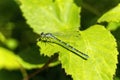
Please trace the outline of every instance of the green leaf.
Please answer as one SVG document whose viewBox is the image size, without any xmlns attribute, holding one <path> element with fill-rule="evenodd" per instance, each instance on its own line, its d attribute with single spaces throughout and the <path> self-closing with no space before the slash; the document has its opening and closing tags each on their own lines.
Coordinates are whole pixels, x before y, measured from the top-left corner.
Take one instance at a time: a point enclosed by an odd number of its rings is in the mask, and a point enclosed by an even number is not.
<svg viewBox="0 0 120 80">
<path fill-rule="evenodd" d="M 10 69 L 16 69 L 20 68 L 20 65 L 17 59 L 17 56 L 14 55 L 14 53 L 4 48 L 0 47 L 0 69 L 4 68 L 12 70 Z"/>
<path fill-rule="evenodd" d="M 14 39 L 10 38 L 12 39 L 6 39 L 4 35 L 0 32 L 0 43 L 1 41 L 0 46 L 2 44 L 8 48 L 13 50 L 18 46 L 18 42 Z"/>
<path fill-rule="evenodd" d="M 106 28 L 111 31 L 115 31 L 116 30 L 120 27 L 120 23 L 116 22 L 109 22 Z"/>
<path fill-rule="evenodd" d="M 18 44 L 17 40 L 13 39 L 6 39 L 6 41 L 4 43 L 8 48 L 14 50 L 18 45 Z"/>
<path fill-rule="evenodd" d="M 4 42 L 5 41 L 5 37 L 0 31 L 0 42 Z"/>
<path fill-rule="evenodd" d="M 110 32 L 106 30 L 103 26 L 97 25 L 93 25 L 95 26 L 92 26 L 88 29 L 79 33 L 81 33 L 81 40 L 79 42 L 75 42 L 79 45 L 81 51 L 82 49 L 86 54 L 87 52 L 90 58 L 86 61 L 82 60 L 77 56 L 74 56 L 74 54 L 68 55 L 70 54 L 60 54 L 60 59 L 63 65 L 63 67 L 67 73 L 72 74 L 73 79 L 76 80 L 112 80 L 113 76 L 113 75 L 115 72 L 117 60 L 117 56 L 118 52 L 117 52 L 115 39 L 113 37 L 110 33 Z M 81 48 L 86 47 L 83 49 Z"/>
<path fill-rule="evenodd" d="M 99 22 L 105 22 L 103 21 L 112 22 L 120 22 L 120 4 L 117 5 L 117 6 L 103 15 L 98 21 Z"/>
<path fill-rule="evenodd" d="M 22 9 L 23 14 L 27 20 L 27 23 L 33 28 L 34 32 L 38 33 L 38 34 L 42 32 L 50 32 L 54 34 L 54 33 L 58 33 L 61 32 L 59 33 L 66 31 L 71 31 L 78 30 L 79 24 L 79 18 L 80 8 L 76 6 L 73 2 L 73 0 L 54 0 L 56 1 L 50 0 L 45 1 L 47 0 L 20 0 L 22 4 L 21 7 L 21 11 Z"/>
<path fill-rule="evenodd" d="M 108 22 L 108 24 L 107 29 L 110 30 L 115 30 L 120 27 L 120 4 L 117 5 L 117 6 L 104 14 L 103 13 L 103 17 L 102 15 L 98 20 L 99 23 L 104 22 Z"/>
<path fill-rule="evenodd" d="M 48 61 L 48 57 L 47 59 L 43 57 L 40 57 L 39 61 L 40 59 L 39 63 L 35 64 L 36 63 L 29 63 L 29 62 L 24 60 L 20 57 L 17 55 L 16 55 L 11 51 L 4 48 L 0 47 L 0 69 L 5 69 L 12 70 L 24 68 L 27 69 L 40 68 Z M 50 67 L 53 66 L 57 65 L 59 62 L 54 62 L 49 65 Z M 24 56 L 26 56 L 25 53 Z M 40 60 L 41 59 L 43 60 Z"/>
<path fill-rule="evenodd" d="M 59 52 L 59 60 L 61 61 L 62 65 L 62 66 L 65 70 L 65 71 L 68 75 L 72 75 L 72 78 L 75 80 L 113 80 L 113 76 L 115 73 L 117 61 L 117 55 L 118 53 L 116 47 L 116 43 L 114 38 L 109 31 L 107 31 L 104 27 L 104 26 L 99 25 L 96 25 L 92 26 L 88 29 L 84 31 L 76 32 L 72 35 L 69 35 L 68 39 L 72 41 L 71 42 L 67 42 L 68 44 L 73 46 L 75 48 L 89 55 L 89 56 L 88 60 L 85 60 L 78 56 L 74 54 L 68 50 L 64 48 L 59 45 L 52 43 L 46 43 L 38 42 L 38 45 L 41 46 L 42 46 L 41 51 L 42 52 L 46 55 L 50 56 L 52 55 L 51 53 Z"/>
</svg>

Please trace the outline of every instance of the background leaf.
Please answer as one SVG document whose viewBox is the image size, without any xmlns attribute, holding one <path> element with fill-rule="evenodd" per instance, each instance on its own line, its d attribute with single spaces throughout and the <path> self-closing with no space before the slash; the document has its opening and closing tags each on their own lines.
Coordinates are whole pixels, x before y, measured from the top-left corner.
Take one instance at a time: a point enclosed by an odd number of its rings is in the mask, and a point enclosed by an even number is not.
<svg viewBox="0 0 120 80">
<path fill-rule="evenodd" d="M 120 18 L 120 4 L 117 5 L 119 6 L 117 6 L 111 10 L 109 11 L 101 17 L 98 21 L 99 22 L 105 22 L 103 21 L 112 22 L 119 22 L 120 20 L 119 16 Z"/>
<path fill-rule="evenodd" d="M 4 48 L 0 47 L 0 56 L 1 54 L 0 59 L 0 69 L 4 68 L 9 69 L 15 69 L 20 68 L 20 65 L 18 61 L 17 60 L 17 56 L 14 55 L 13 52 L 10 51 Z"/>
<path fill-rule="evenodd" d="M 4 42 L 5 40 L 5 39 L 4 35 L 0 32 L 0 42 Z"/>
<path fill-rule="evenodd" d="M 120 17 L 119 19 L 120 15 L 120 5 L 119 3 L 116 7 L 107 12 L 102 16 L 98 19 L 98 21 L 99 23 L 104 22 L 108 22 L 108 24 L 107 29 L 110 30 L 115 30 L 120 27 Z"/>
<path fill-rule="evenodd" d="M 79 14 L 80 10 L 79 7 L 76 6 L 73 2 L 73 0 L 55 0 L 54 2 L 51 0 L 44 1 L 42 0 L 35 0 L 37 1 L 30 0 L 28 1 L 24 0 L 20 0 L 22 4 L 21 6 L 21 10 L 22 10 L 24 15 L 27 20 L 28 24 L 33 28 L 34 32 L 38 33 L 38 34 L 42 32 L 49 32 L 53 33 L 53 34 L 57 32 L 57 33 L 66 31 L 70 31 L 73 30 L 71 31 L 78 29 L 79 25 Z M 32 8 L 31 6 L 32 4 Z"/>
<path fill-rule="evenodd" d="M 0 47 L 0 56 L 1 54 L 0 59 L 0 69 L 5 69 L 12 70 L 24 68 L 26 69 L 41 68 L 44 64 L 44 63 L 48 61 L 49 58 L 41 56 L 42 57 L 36 56 L 40 58 L 39 59 L 38 63 L 31 63 L 28 61 L 24 60 L 24 57 L 23 59 L 17 55 L 16 55 L 11 51 L 4 48 Z M 49 65 L 50 66 L 54 66 L 58 64 L 60 62 L 54 62 Z M 26 58 L 28 58 L 27 56 Z M 32 59 L 31 61 L 33 61 Z M 29 59 L 30 61 L 30 58 Z"/>
</svg>

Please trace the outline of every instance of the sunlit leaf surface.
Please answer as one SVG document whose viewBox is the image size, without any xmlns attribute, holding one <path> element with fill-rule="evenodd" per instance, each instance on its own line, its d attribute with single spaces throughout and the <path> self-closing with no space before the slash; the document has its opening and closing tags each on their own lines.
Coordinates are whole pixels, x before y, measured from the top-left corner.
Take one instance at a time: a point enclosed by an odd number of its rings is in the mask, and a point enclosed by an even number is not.
<svg viewBox="0 0 120 80">
<path fill-rule="evenodd" d="M 22 4 L 21 7 L 23 14 L 27 20 L 27 22 L 31 27 L 34 31 L 34 32 L 38 33 L 38 34 L 42 32 L 47 33 L 51 33 L 59 39 L 70 45 L 74 48 L 88 55 L 89 56 L 88 60 L 85 60 L 75 54 L 69 50 L 66 49 L 58 44 L 38 41 L 37 45 L 40 47 L 41 54 L 43 54 L 49 56 L 53 55 L 55 53 L 59 53 L 59 60 L 61 61 L 62 65 L 62 66 L 67 74 L 72 75 L 72 78 L 75 80 L 112 80 L 115 72 L 117 60 L 117 55 L 118 53 L 116 47 L 116 43 L 114 38 L 109 31 L 108 31 L 103 27 L 105 26 L 97 25 L 92 26 L 88 29 L 83 31 L 79 31 L 79 21 L 80 23 L 79 17 L 80 19 L 79 14 L 80 12 L 79 7 L 76 6 L 72 0 L 54 0 L 56 1 L 48 0 L 35 0 L 37 1 L 31 0 L 26 1 L 24 0 L 20 0 Z"/>
</svg>

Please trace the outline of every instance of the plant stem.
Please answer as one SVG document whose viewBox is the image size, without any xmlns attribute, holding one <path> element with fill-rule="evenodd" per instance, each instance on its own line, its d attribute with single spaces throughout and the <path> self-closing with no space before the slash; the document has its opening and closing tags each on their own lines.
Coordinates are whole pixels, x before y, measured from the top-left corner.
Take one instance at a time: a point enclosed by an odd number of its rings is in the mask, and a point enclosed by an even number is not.
<svg viewBox="0 0 120 80">
<path fill-rule="evenodd" d="M 27 71 L 21 66 L 20 70 L 23 76 L 23 80 L 28 80 L 27 75 L 28 77 Z"/>
<path fill-rule="evenodd" d="M 28 75 L 26 79 L 28 80 L 36 75 L 47 68 L 48 68 L 49 64 L 58 58 L 58 54 L 53 56 L 44 64 L 44 66 L 43 67 L 37 70 L 33 73 L 29 75 Z"/>
</svg>

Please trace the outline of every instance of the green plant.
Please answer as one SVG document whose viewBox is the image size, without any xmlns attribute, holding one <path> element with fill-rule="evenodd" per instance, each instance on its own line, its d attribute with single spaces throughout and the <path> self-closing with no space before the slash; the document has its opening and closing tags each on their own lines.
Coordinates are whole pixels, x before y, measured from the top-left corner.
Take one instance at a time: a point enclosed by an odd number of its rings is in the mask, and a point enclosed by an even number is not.
<svg viewBox="0 0 120 80">
<path fill-rule="evenodd" d="M 9 7 L 3 4 L 3 10 L 1 7 L 1 16 L 5 17 L 1 17 L 0 30 L 0 70 L 1 68 L 0 75 L 0 80 L 21 80 L 23 75 L 24 80 L 32 79 L 35 80 L 43 79 L 44 80 L 71 80 L 69 79 L 78 80 L 108 80 L 119 79 L 119 68 L 117 68 L 117 64 L 119 59 L 117 58 L 119 49 L 119 41 L 120 37 L 118 32 L 120 32 L 119 28 L 120 24 L 120 5 L 117 1 L 111 1 L 119 5 L 108 11 L 101 11 L 105 8 L 99 9 L 101 12 L 89 5 L 96 1 L 92 0 L 91 2 L 87 1 L 82 2 L 81 0 L 24 0 L 16 0 L 16 2 L 10 1 L 4 0 L 6 1 L 1 1 L 0 0 L 1 4 L 7 3 L 9 5 L 13 5 L 9 8 L 12 10 L 9 14 L 6 13 L 4 8 Z M 45 72 L 46 75 L 49 75 L 48 78 L 44 78 L 42 75 L 47 68 L 51 69 L 52 68 L 57 71 L 59 71 L 59 79 L 56 79 L 54 73 Z M 38 40 L 42 32 L 46 33 L 50 33 L 54 36 L 59 39 L 58 41 L 53 38 L 50 39 L 45 36 L 43 40 L 44 41 Z M 73 49 L 78 50 L 89 56 L 86 60 L 75 54 L 74 53 L 75 50 L 71 51 Z M 62 67 L 65 71 L 60 70 Z M 96 3 L 99 7 L 98 8 L 102 7 Z M 117 49 L 117 42 L 118 44 L 118 52 Z M 20 14 L 24 15 L 22 18 Z M 10 78 L 5 76 L 9 76 L 10 73 Z M 20 72 L 21 70 L 22 76 L 21 76 Z M 38 73 L 41 76 L 37 76 Z M 53 78 L 50 76 L 53 74 Z M 89 19 L 86 18 L 86 14 L 87 16 Z M 67 74 L 65 76 L 64 72 Z M 87 12 L 85 12 L 88 11 L 88 15 Z"/>
</svg>

